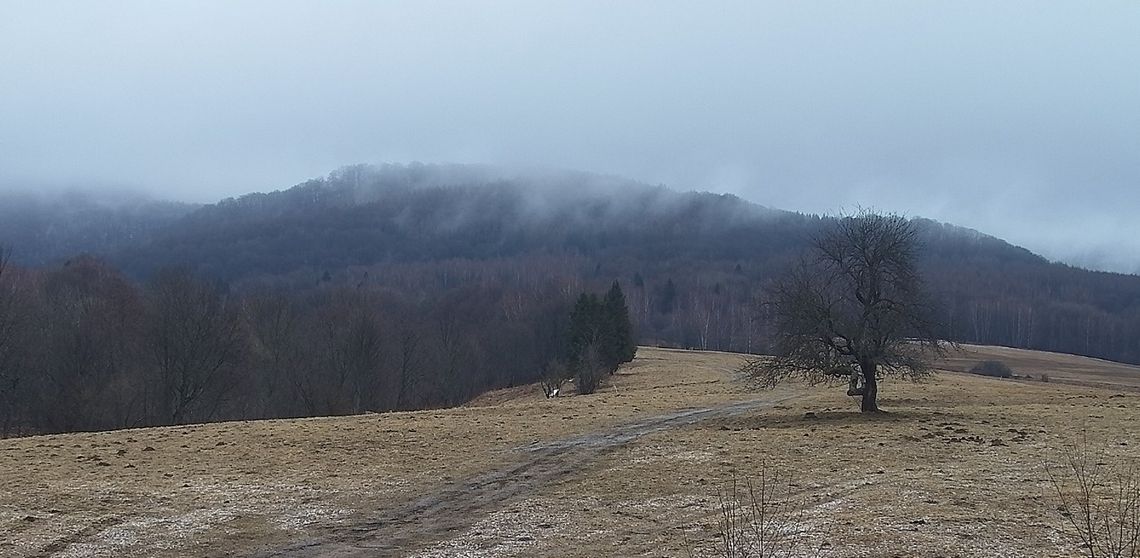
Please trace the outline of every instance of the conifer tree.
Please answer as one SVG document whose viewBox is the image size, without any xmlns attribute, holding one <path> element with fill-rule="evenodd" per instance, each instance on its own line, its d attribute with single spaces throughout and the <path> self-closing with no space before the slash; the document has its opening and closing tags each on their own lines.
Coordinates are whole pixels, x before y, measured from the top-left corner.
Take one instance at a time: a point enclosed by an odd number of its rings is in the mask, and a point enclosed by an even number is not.
<svg viewBox="0 0 1140 558">
<path fill-rule="evenodd" d="M 569 330 L 570 370 L 578 379 L 579 393 L 590 393 L 599 386 L 601 379 L 597 374 L 614 373 L 621 363 L 632 361 L 636 351 L 628 309 L 619 283 L 615 282 L 603 299 L 594 294 L 581 293 L 571 313 Z"/>
<path fill-rule="evenodd" d="M 636 345 L 632 331 L 632 325 L 629 315 L 629 310 L 619 282 L 615 281 L 605 297 L 604 302 L 605 317 L 609 327 L 607 343 L 607 355 L 617 364 L 628 362 L 632 361 L 636 353 Z"/>
</svg>

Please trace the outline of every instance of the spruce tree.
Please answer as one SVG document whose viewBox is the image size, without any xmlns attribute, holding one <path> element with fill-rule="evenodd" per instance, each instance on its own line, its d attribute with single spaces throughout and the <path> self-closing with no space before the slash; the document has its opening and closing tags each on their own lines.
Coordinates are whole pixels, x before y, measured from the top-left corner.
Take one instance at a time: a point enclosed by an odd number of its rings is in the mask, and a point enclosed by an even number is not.
<svg viewBox="0 0 1140 558">
<path fill-rule="evenodd" d="M 599 298 L 596 294 L 582 293 L 577 300 L 571 313 L 569 326 L 570 370 L 578 379 L 579 393 L 590 393 L 597 388 L 601 380 L 598 374 L 614 373 L 621 363 L 632 361 L 636 351 L 628 309 L 619 283 L 615 282 L 604 298 Z"/>
<path fill-rule="evenodd" d="M 636 353 L 636 344 L 633 336 L 628 307 L 619 282 L 615 281 L 605 297 L 604 302 L 604 314 L 608 327 L 606 343 L 607 355 L 615 365 L 632 361 Z"/>
<path fill-rule="evenodd" d="M 569 337 L 570 341 L 571 361 L 576 362 L 588 345 L 600 343 L 604 334 L 602 321 L 599 316 L 601 305 L 596 294 L 581 293 L 571 313 Z"/>
</svg>

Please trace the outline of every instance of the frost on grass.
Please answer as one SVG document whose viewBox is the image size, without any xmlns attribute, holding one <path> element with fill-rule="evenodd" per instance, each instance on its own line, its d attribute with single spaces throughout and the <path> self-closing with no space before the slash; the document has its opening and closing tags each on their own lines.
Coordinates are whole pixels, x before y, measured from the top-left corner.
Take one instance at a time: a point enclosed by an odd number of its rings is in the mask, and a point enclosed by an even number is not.
<svg viewBox="0 0 1140 558">
<path fill-rule="evenodd" d="M 651 447 L 643 449 L 636 449 L 631 451 L 632 455 L 627 464 L 633 464 L 644 465 L 673 462 L 690 464 L 708 462 L 714 459 L 712 452 L 700 450 L 677 451 L 669 448 Z"/>
<path fill-rule="evenodd" d="M 276 518 L 272 523 L 279 529 L 289 531 L 298 531 L 314 525 L 336 521 L 351 514 L 350 510 L 337 509 L 316 505 L 302 505 Z"/>
<path fill-rule="evenodd" d="M 171 517 L 150 517 L 134 519 L 102 530 L 90 541 L 68 545 L 58 556 L 66 558 L 121 556 L 126 549 L 140 545 L 157 550 L 169 550 L 179 548 L 194 537 L 216 525 L 233 520 L 236 516 L 234 510 L 224 509 L 196 510 Z"/>
<path fill-rule="evenodd" d="M 131 550 L 144 549 L 174 551 L 188 548 L 212 533 L 224 532 L 224 525 L 239 519 L 259 518 L 264 520 L 266 527 L 282 531 L 298 531 L 315 524 L 336 520 L 350 514 L 350 510 L 339 509 L 306 502 L 329 492 L 302 485 L 202 484 L 183 487 L 186 491 L 196 493 L 212 505 L 182 513 L 169 509 L 150 510 L 147 514 L 129 518 L 102 529 L 86 540 L 68 545 L 58 556 L 69 558 L 115 556 L 128 555 Z"/>
<path fill-rule="evenodd" d="M 527 500 L 514 505 L 507 509 L 492 513 L 461 534 L 447 541 L 438 543 L 414 555 L 413 558 L 469 558 L 531 556 L 538 554 L 538 550 L 547 539 L 567 536 L 571 517 L 566 513 L 551 514 L 543 511 L 549 507 L 536 500 Z"/>
</svg>

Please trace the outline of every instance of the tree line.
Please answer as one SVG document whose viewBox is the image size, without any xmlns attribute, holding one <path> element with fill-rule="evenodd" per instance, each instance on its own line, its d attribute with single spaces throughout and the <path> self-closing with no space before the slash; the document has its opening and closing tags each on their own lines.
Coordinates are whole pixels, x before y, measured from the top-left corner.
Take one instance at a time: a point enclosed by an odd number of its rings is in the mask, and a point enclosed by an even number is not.
<svg viewBox="0 0 1140 558">
<path fill-rule="evenodd" d="M 351 167 L 281 192 L 251 195 L 201 208 L 114 253 L 111 259 L 132 277 L 146 277 L 161 265 L 189 265 L 206 275 L 236 282 L 291 276 L 305 281 L 359 267 L 375 274 L 421 274 L 454 266 L 512 266 L 536 277 L 552 262 L 585 283 L 622 279 L 641 341 L 654 344 L 747 352 L 771 351 L 771 316 L 755 310 L 758 294 L 787 268 L 816 235 L 833 224 L 832 218 L 767 209 L 730 196 L 701 193 L 680 193 L 631 182 L 608 184 L 600 177 L 575 174 L 541 178 L 504 178 L 490 169 L 415 166 Z M 1060 351 L 1140 364 L 1140 277 L 1093 272 L 1050 262 L 1026 250 L 975 231 L 920 219 L 914 222 L 923 249 L 917 264 L 945 311 L 946 337 L 961 341 Z"/>
<path fill-rule="evenodd" d="M 619 255 L 610 259 L 554 251 L 497 258 L 387 262 L 333 269 L 304 268 L 277 275 L 256 275 L 225 283 L 173 267 L 141 281 L 98 259 L 82 257 L 52 268 L 7 268 L 0 275 L 0 429 L 10 433 L 97 429 L 208 420 L 336 414 L 456 405 L 488 389 L 567 378 L 589 391 L 590 378 L 605 378 L 614 361 L 602 359 L 581 340 L 608 338 L 597 326 L 582 325 L 604 305 L 614 278 L 622 281 L 621 297 L 637 343 L 764 354 L 774 351 L 775 317 L 763 302 L 767 286 L 787 265 L 775 260 L 736 260 L 665 257 L 648 260 Z M 943 312 L 941 338 L 1063 351 L 1135 362 L 1140 359 L 1140 294 L 1130 299 L 1134 278 L 1039 264 L 1032 255 L 1011 259 L 1002 245 L 981 244 L 954 256 L 919 222 L 915 229 L 927 246 L 918 259 L 919 269 Z M 577 376 L 584 370 L 601 371 L 581 382 Z M 995 261 L 979 266 L 977 258 L 987 254 Z"/>
<path fill-rule="evenodd" d="M 0 311 L 23 326 L 0 330 L 0 398 L 18 407 L 64 405 L 66 391 L 46 379 L 75 377 L 92 385 L 73 397 L 99 399 L 103 390 L 120 390 L 131 403 L 106 424 L 139 425 L 169 423 L 173 416 L 239 418 L 455 404 L 482 390 L 540 378 L 575 377 L 580 357 L 549 331 L 568 331 L 581 293 L 603 293 L 618 278 L 637 340 L 644 344 L 753 353 L 773 353 L 776 317 L 763 294 L 832 219 L 761 208 L 732 196 L 675 192 L 633 183 L 611 184 L 599 177 L 573 175 L 542 181 L 506 179 L 487 169 L 412 166 L 406 167 L 352 167 L 282 192 L 251 195 L 167 217 L 140 210 L 145 226 L 73 228 L 78 233 L 23 234 L 0 229 L 0 243 L 24 239 L 16 254 L 26 264 L 41 265 L 44 258 L 29 257 L 50 244 L 57 256 L 85 246 L 72 236 L 107 237 L 94 248 L 105 261 L 78 258 L 44 267 L 7 270 Z M 941 311 L 939 337 L 958 341 L 1060 351 L 1140 364 L 1140 277 L 1092 272 L 1049 262 L 1032 253 L 978 232 L 916 219 L 917 268 Z M 197 390 L 192 382 L 181 385 L 175 358 L 192 349 L 170 345 L 164 392 L 137 392 L 137 381 L 103 382 L 96 377 L 135 378 L 156 368 L 154 347 L 163 340 L 163 311 L 194 306 L 174 295 L 188 290 L 220 316 L 235 315 L 234 335 L 241 339 L 210 381 L 235 380 L 237 388 Z M 87 350 L 105 372 L 66 371 L 63 354 L 80 363 Z M 299 387 L 274 370 L 306 370 L 314 385 Z M 177 289 L 163 289 L 180 265 L 194 270 Z M 268 395 L 237 397 L 256 380 Z M 356 345 L 338 348 L 330 339 L 357 338 Z M 376 366 L 382 380 L 357 372 Z M 448 379 L 456 364 L 471 373 Z M 19 421 L 45 426 L 21 410 Z M 356 397 L 374 387 L 384 396 Z M 12 375 L 14 358 L 27 373 Z M 14 232 L 36 229 L 10 223 Z M 97 223 L 134 221 L 114 217 Z M 70 230 L 44 225 L 42 231 Z"/>
<path fill-rule="evenodd" d="M 492 279 L 471 281 L 427 295 L 371 282 L 331 279 L 304 290 L 277 285 L 227 285 L 196 276 L 185 269 L 167 269 L 138 285 L 104 262 L 83 256 L 52 270 L 17 269 L 4 258 L 0 267 L 0 435 L 12 435 L 166 425 L 214 420 L 333 415 L 453 406 L 487 390 L 536 382 L 561 362 L 576 372 L 597 360 L 608 372 L 617 367 L 614 359 L 632 359 L 633 338 L 629 322 L 598 324 L 587 349 L 570 329 L 578 283 L 559 277 L 506 283 Z M 624 331 L 620 356 L 609 339 L 616 327 Z M 611 312 L 618 301 L 612 293 L 603 302 Z"/>
<path fill-rule="evenodd" d="M 27 265 L 56 265 L 77 252 L 94 251 L 136 281 L 145 281 L 163 267 L 189 266 L 202 275 L 238 284 L 266 282 L 308 288 L 326 275 L 405 276 L 434 283 L 437 274 L 453 279 L 474 269 L 514 270 L 533 278 L 545 277 L 553 267 L 600 291 L 614 278 L 622 279 L 641 341 L 653 344 L 750 352 L 771 351 L 771 316 L 754 310 L 757 297 L 832 220 L 760 207 L 729 195 L 672 192 L 664 188 L 581 173 L 523 176 L 489 166 L 410 165 L 351 166 L 280 192 L 253 194 L 198 208 L 137 203 L 102 213 L 83 200 L 6 204 L 0 212 L 0 242 L 15 244 L 17 259 Z M 916 219 L 916 229 L 924 248 L 917 264 L 945 311 L 946 337 L 960 341 L 1059 351 L 1140 364 L 1140 276 L 1086 271 L 1047 261 L 1026 250 L 974 231 Z"/>
</svg>

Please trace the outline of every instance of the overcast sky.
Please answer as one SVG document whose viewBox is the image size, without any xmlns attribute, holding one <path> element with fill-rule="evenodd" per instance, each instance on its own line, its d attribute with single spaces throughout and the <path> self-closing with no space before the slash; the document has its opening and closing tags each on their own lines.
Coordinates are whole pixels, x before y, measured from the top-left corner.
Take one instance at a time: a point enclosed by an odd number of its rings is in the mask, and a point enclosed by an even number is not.
<svg viewBox="0 0 1140 558">
<path fill-rule="evenodd" d="M 1055 259 L 1140 272 L 1140 1 L 926 2 L 712 2 L 464 1 L 68 2 L 0 0 L 0 187 L 88 186 L 144 189 L 165 197 L 202 201 L 253 191 L 280 189 L 355 162 L 468 162 L 560 167 L 614 174 L 679 188 L 731 192 L 765 205 L 814 213 L 864 206 L 936 218 L 992 233 Z"/>
</svg>

